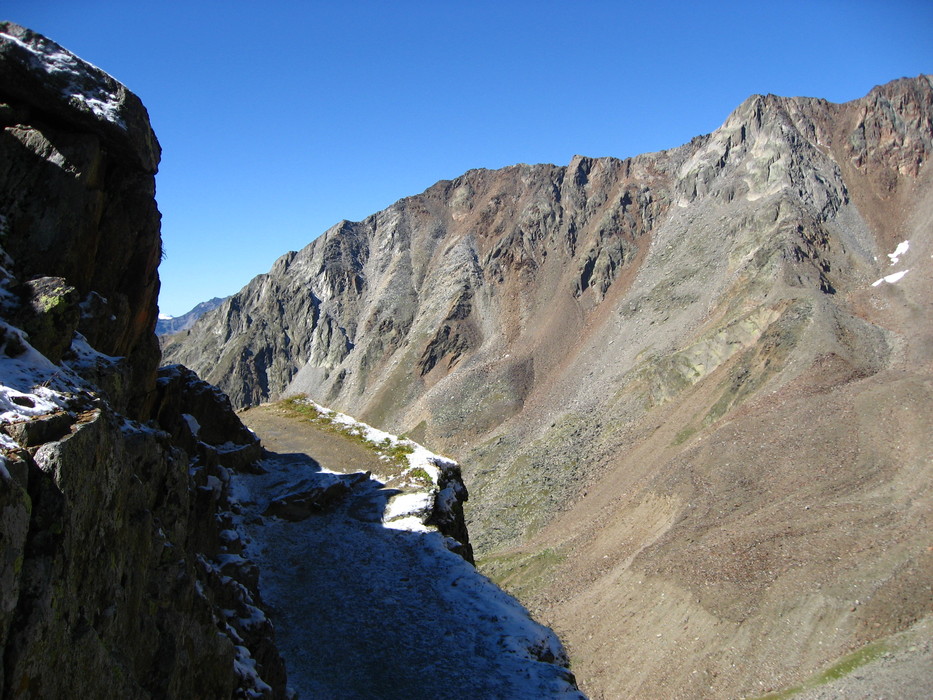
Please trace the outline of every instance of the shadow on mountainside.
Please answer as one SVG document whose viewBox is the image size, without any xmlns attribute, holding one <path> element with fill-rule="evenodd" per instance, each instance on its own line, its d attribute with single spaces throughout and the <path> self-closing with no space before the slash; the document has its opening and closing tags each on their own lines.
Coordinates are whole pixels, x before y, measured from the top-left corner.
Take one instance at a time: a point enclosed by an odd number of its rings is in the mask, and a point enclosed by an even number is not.
<svg viewBox="0 0 933 700">
<path fill-rule="evenodd" d="M 288 666 L 290 685 L 303 698 L 583 697 L 575 687 L 560 643 L 552 631 L 532 621 L 526 610 L 448 548 L 441 533 L 398 530 L 382 523 L 388 501 L 396 492 L 365 472 L 334 473 L 306 453 L 268 453 L 262 462 L 263 474 L 237 474 L 232 478 L 249 541 L 246 553 L 260 565 L 262 594 L 271 611 L 278 642 Z M 347 471 L 358 466 L 348 449 Z"/>
</svg>

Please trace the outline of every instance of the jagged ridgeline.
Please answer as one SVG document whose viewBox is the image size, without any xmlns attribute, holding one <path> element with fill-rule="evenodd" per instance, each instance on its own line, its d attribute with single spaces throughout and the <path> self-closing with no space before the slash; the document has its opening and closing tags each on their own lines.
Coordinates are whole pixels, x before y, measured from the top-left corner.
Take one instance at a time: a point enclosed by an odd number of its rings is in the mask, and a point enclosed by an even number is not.
<svg viewBox="0 0 933 700">
<path fill-rule="evenodd" d="M 649 351 L 661 355 L 689 346 L 705 333 L 758 313 L 757 336 L 792 307 L 821 320 L 826 314 L 845 315 L 844 295 L 878 273 L 877 258 L 898 244 L 929 146 L 930 80 L 924 76 L 878 87 L 863 99 L 840 105 L 817 99 L 752 96 L 718 130 L 675 149 L 627 159 L 575 157 L 568 166 L 519 165 L 495 171 L 475 170 L 403 200 L 361 222 L 340 222 L 301 251 L 288 253 L 190 331 L 167 342 L 166 357 L 188 364 L 227 392 L 235 406 L 248 406 L 293 392 L 308 392 L 376 423 L 412 430 L 449 445 L 473 444 L 557 384 L 565 404 L 589 400 L 595 380 L 579 376 L 581 366 L 596 367 L 603 378 L 622 381 Z"/>
<path fill-rule="evenodd" d="M 165 340 L 165 356 L 193 367 L 242 407 L 297 392 L 453 455 L 461 462 L 472 496 L 467 515 L 479 565 L 553 622 L 574 651 L 576 668 L 586 687 L 606 697 L 748 695 L 798 682 L 860 645 L 909 628 L 930 612 L 930 524 L 921 504 L 930 504 L 931 310 L 933 87 L 929 76 L 892 81 L 845 105 L 812 98 L 751 96 L 714 132 L 671 150 L 625 159 L 575 157 L 568 166 L 534 165 L 470 171 L 357 222 L 342 221 L 299 252 L 290 252 L 188 331 Z"/>
</svg>

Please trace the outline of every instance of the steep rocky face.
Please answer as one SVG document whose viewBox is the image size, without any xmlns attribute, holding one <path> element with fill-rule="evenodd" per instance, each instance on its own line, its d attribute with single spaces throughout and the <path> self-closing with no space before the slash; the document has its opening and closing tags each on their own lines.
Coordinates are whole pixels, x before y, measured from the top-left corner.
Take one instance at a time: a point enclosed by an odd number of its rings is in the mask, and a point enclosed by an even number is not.
<svg viewBox="0 0 933 700">
<path fill-rule="evenodd" d="M 615 377 L 626 373 L 640 352 L 659 343 L 657 332 L 632 334 L 630 326 L 607 320 L 612 308 L 623 320 L 655 314 L 664 325 L 662 353 L 691 341 L 725 299 L 740 296 L 747 307 L 778 296 L 832 301 L 833 293 L 875 273 L 878 253 L 896 244 L 897 220 L 909 207 L 888 206 L 897 216 L 879 218 L 877 200 L 908 197 L 929 147 L 929 79 L 894 82 L 847 106 L 803 98 L 751 97 L 718 131 L 675 150 L 626 160 L 577 158 L 567 167 L 521 165 L 498 171 L 472 171 L 451 182 L 443 182 L 359 223 L 342 222 L 302 251 L 288 253 L 189 333 L 169 341 L 167 356 L 189 364 L 227 391 L 237 406 L 304 389 L 363 415 L 411 429 L 423 422 L 426 434 L 443 442 L 473 440 L 520 411 L 533 389 L 567 373 L 568 363 L 591 339 L 607 342 L 626 329 L 625 348 L 614 347 L 607 361 Z M 471 411 L 456 411 L 445 398 L 455 394 Z"/>
<path fill-rule="evenodd" d="M 0 432 L 0 694 L 5 698 L 285 697 L 285 671 L 258 596 L 255 566 L 241 556 L 244 544 L 233 526 L 235 505 L 227 492 L 231 469 L 248 469 L 261 450 L 256 438 L 241 425 L 224 397 L 182 368 L 172 367 L 157 375 L 159 352 L 154 332 L 160 248 L 159 217 L 153 197 L 159 148 L 139 100 L 113 79 L 44 37 L 9 23 L 0 23 Z"/>
<path fill-rule="evenodd" d="M 931 611 L 928 598 L 930 525 L 921 505 L 930 503 L 931 269 L 933 82 L 923 76 L 891 82 L 848 104 L 768 95 L 747 99 L 716 132 L 669 151 L 624 159 L 575 157 L 567 167 L 519 165 L 497 171 L 472 171 L 356 223 L 343 221 L 300 252 L 290 253 L 190 330 L 167 341 L 167 356 L 193 366 L 241 406 L 297 391 L 442 449 L 459 458 L 470 490 L 470 533 L 481 565 L 534 606 L 571 643 L 584 689 L 608 696 L 735 696 L 766 692 L 815 672 L 852 648 L 907 627 Z M 907 240 L 909 253 L 892 255 Z"/>
</svg>

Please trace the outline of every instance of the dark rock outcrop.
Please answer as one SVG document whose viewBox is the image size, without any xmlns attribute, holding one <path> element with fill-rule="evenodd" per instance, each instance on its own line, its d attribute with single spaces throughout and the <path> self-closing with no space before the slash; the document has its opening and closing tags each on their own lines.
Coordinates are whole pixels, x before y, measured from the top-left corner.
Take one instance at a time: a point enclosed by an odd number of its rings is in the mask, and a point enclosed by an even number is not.
<svg viewBox="0 0 933 700">
<path fill-rule="evenodd" d="M 160 250 L 159 217 L 152 194 L 160 150 L 140 101 L 116 81 L 47 39 L 8 22 L 0 24 L 0 262 L 0 614 L 0 696 L 7 698 L 165 698 L 286 697 L 285 672 L 258 594 L 256 567 L 242 557 L 243 544 L 235 528 L 228 483 L 232 469 L 248 469 L 261 452 L 257 438 L 242 426 L 222 394 L 179 366 L 164 370 L 157 386 L 158 345 L 154 333 Z"/>
<path fill-rule="evenodd" d="M 365 471 L 348 477 L 335 475 L 327 484 L 294 484 L 289 493 L 271 500 L 264 513 L 290 521 L 301 521 L 315 514 L 327 512 L 346 500 L 355 485 L 368 481 L 370 474 Z"/>
<path fill-rule="evenodd" d="M 154 372 L 159 362 L 158 344 L 152 332 L 156 318 L 159 283 L 157 268 L 161 256 L 160 217 L 154 199 L 154 177 L 161 152 L 140 100 L 107 74 L 87 64 L 48 39 L 9 22 L 0 25 L 0 238 L 25 284 L 38 277 L 63 278 L 79 295 L 82 314 L 78 329 L 95 349 L 107 355 L 127 357 L 132 374 L 125 397 L 111 397 L 135 416 L 146 414 L 154 389 Z"/>
<path fill-rule="evenodd" d="M 181 365 L 169 365 L 159 369 L 157 384 L 157 404 L 154 414 L 161 427 L 170 433 L 174 442 L 193 455 L 198 455 L 204 463 L 222 462 L 227 467 L 238 469 L 248 469 L 262 457 L 262 448 L 257 436 L 244 426 L 234 412 L 227 397 L 217 388 L 199 379 L 192 371 Z"/>
</svg>

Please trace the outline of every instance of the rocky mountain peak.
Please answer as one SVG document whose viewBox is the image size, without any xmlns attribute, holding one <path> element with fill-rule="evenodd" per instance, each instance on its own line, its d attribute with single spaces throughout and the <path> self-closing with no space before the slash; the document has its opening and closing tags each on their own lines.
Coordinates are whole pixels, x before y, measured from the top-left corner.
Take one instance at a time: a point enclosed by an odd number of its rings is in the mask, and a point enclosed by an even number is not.
<svg viewBox="0 0 933 700">
<path fill-rule="evenodd" d="M 849 206 L 852 187 L 860 194 L 886 167 L 880 144 L 892 141 L 925 154 L 929 78 L 895 82 L 845 106 L 817 99 L 754 95 L 737 108 L 718 131 L 676 149 L 626 160 L 575 156 L 567 166 L 519 165 L 495 171 L 475 170 L 401 201 L 359 223 L 341 222 L 304 250 L 278 262 L 263 280 L 265 299 L 284 284 L 295 297 L 313 299 L 314 312 L 297 317 L 286 307 L 263 318 L 263 323 L 281 324 L 290 344 L 280 352 L 251 352 L 247 365 L 262 355 L 261 385 L 224 377 L 237 372 L 230 350 L 216 354 L 188 339 L 169 346 L 169 355 L 198 366 L 231 392 L 235 404 L 247 404 L 290 390 L 309 389 L 365 413 L 372 408 L 372 371 L 387 381 L 390 366 L 405 366 L 396 352 L 415 337 L 423 338 L 409 360 L 429 385 L 467 358 L 508 353 L 498 348 L 502 338 L 529 344 L 530 353 L 544 335 L 529 330 L 531 324 L 547 326 L 555 307 L 584 319 L 601 303 L 620 276 L 630 284 L 643 262 L 651 266 L 660 226 L 673 250 L 696 245 L 681 236 L 695 206 L 720 207 L 727 216 L 752 217 L 782 234 L 767 245 L 783 239 L 789 276 L 812 278 L 824 292 L 837 286 L 828 271 L 814 262 L 827 234 L 821 229 Z M 880 115 L 858 154 L 851 150 L 863 128 L 849 132 L 852 115 L 869 110 Z M 857 176 L 870 151 L 879 162 L 869 177 Z M 911 162 L 921 161 L 898 146 L 892 153 Z M 903 116 L 891 117 L 892 99 L 907 110 Z M 238 323 L 238 334 L 256 332 Z M 857 181 L 847 179 L 849 162 Z"/>
</svg>

